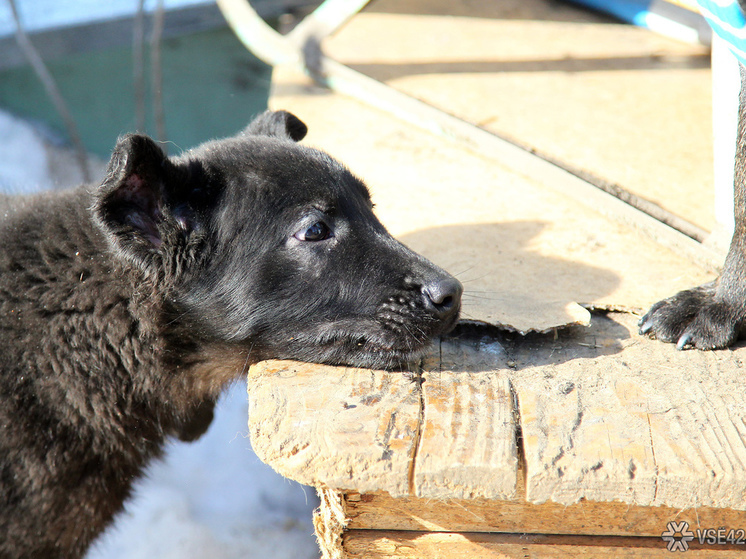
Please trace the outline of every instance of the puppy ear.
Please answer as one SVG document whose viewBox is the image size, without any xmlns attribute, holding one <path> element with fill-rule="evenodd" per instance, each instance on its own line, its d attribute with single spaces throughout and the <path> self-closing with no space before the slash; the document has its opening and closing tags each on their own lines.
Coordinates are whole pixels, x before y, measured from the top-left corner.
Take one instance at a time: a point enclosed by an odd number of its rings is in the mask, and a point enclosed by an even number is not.
<svg viewBox="0 0 746 559">
<path fill-rule="evenodd" d="M 158 226 L 162 216 L 166 175 L 170 170 L 171 164 L 166 156 L 154 141 L 143 135 L 129 135 L 120 139 L 115 148 L 107 170 L 107 175 L 95 196 L 93 211 L 97 221 L 111 242 L 129 259 L 143 266 L 156 253 L 163 240 Z"/>
<path fill-rule="evenodd" d="M 297 142 L 303 139 L 306 135 L 308 130 L 306 125 L 294 115 L 286 111 L 269 111 L 269 109 L 254 119 L 244 131 L 244 134 L 251 135 L 270 136 L 274 137 L 291 139 Z"/>
</svg>

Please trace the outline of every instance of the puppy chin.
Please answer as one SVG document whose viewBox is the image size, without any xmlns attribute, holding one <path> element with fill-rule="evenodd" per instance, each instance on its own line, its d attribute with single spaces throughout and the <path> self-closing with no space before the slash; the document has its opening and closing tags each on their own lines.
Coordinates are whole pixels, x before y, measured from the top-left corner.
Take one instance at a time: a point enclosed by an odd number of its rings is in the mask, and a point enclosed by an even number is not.
<svg viewBox="0 0 746 559">
<path fill-rule="evenodd" d="M 392 371 L 417 371 L 419 363 L 426 351 L 426 347 L 421 350 L 404 353 L 391 351 L 346 353 L 341 354 L 333 351 L 323 350 L 323 355 L 320 355 L 319 359 L 313 361 L 328 365 L 350 367 L 365 369 L 383 370 Z"/>
<path fill-rule="evenodd" d="M 287 359 L 338 366 L 347 366 L 361 368 L 391 370 L 413 370 L 431 345 L 431 338 L 415 339 L 411 336 L 403 338 L 391 332 L 377 328 L 373 324 L 363 325 L 357 324 L 357 328 L 332 328 L 328 325 L 313 335 L 307 333 L 285 340 L 283 344 L 273 344 L 275 349 L 264 352 L 263 358 Z"/>
</svg>

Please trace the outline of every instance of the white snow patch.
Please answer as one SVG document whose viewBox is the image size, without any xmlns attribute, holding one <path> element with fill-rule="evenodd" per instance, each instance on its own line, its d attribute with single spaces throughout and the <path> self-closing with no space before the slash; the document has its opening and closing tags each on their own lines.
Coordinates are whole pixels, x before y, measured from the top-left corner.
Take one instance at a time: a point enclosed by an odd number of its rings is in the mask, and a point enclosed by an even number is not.
<svg viewBox="0 0 746 559">
<path fill-rule="evenodd" d="M 6 112 L 0 111 L 0 175 L 0 192 L 19 193 L 35 192 L 53 187 L 49 176 L 47 155 L 42 137 L 30 126 L 25 122 Z"/>
<path fill-rule="evenodd" d="M 281 477 L 258 459 L 251 449 L 248 438 L 246 385 L 242 382 L 221 398 L 214 421 L 207 433 L 195 443 L 172 443 L 164 460 L 151 465 L 145 478 L 137 483 L 134 496 L 112 526 L 89 552 L 87 559 L 149 559 L 153 557 L 164 559 L 249 559 L 253 558 L 292 559 L 317 558 L 319 554 L 313 533 L 311 515 L 318 502 L 314 491 Z"/>
</svg>

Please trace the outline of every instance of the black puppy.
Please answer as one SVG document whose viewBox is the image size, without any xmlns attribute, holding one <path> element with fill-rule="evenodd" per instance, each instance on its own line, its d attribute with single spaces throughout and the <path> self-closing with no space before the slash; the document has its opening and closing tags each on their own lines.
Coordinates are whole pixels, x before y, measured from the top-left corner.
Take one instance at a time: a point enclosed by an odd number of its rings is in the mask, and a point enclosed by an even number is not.
<svg viewBox="0 0 746 559">
<path fill-rule="evenodd" d="M 213 403 L 225 385 L 243 374 L 249 364 L 271 357 L 368 367 L 391 367 L 417 357 L 433 337 L 449 331 L 458 318 L 462 287 L 454 278 L 394 240 L 374 216 L 366 185 L 326 154 L 295 144 L 306 134 L 305 124 L 287 112 L 266 112 L 236 137 L 210 143 L 170 160 L 149 137 L 128 135 L 117 144 L 103 184 L 33 198 L 0 198 L 0 558 L 79 558 L 122 506 L 133 481 L 170 435 L 190 440 L 202 434 L 211 420 Z"/>
<path fill-rule="evenodd" d="M 720 276 L 716 281 L 681 292 L 654 305 L 640 321 L 640 333 L 652 335 L 663 341 L 676 343 L 679 349 L 692 347 L 705 350 L 723 348 L 735 343 L 746 326 L 746 71 L 742 55 L 737 55 L 740 61 L 741 86 L 739 100 L 738 123 L 734 175 L 734 187 L 735 227 L 729 250 Z M 734 2 L 716 14 L 709 11 L 717 3 L 707 0 L 699 0 L 705 14 L 716 32 L 725 33 L 730 27 L 717 16 L 729 15 L 737 19 L 744 9 L 745 0 L 739 0 L 740 7 Z M 738 52 L 746 46 L 743 38 L 737 37 L 735 31 L 731 36 L 723 37 L 727 42 L 740 41 Z"/>
</svg>

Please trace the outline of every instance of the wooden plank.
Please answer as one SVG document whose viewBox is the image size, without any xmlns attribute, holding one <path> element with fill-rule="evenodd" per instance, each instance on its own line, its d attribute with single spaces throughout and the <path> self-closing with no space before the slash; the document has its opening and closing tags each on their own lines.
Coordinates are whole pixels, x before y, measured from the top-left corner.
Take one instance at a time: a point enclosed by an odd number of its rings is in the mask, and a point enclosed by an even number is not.
<svg viewBox="0 0 746 559">
<path fill-rule="evenodd" d="M 685 510 L 703 507 L 746 510 L 746 404 L 741 397 L 743 348 L 721 352 L 681 352 L 668 345 L 637 337 L 634 316 L 595 317 L 593 327 L 557 336 L 506 337 L 486 344 L 472 336 L 442 343 L 431 359 L 426 360 L 420 380 L 409 374 L 275 362 L 257 364 L 250 373 L 251 437 L 258 454 L 279 472 L 302 483 L 362 493 L 386 491 L 398 496 L 421 496 L 440 500 L 482 497 L 508 499 L 523 498 L 530 503 L 620 502 L 640 506 L 665 506 Z"/>
<path fill-rule="evenodd" d="M 517 455 L 513 401 L 508 377 L 501 373 L 473 375 L 467 371 L 496 370 L 495 354 L 465 346 L 454 349 L 442 364 L 438 347 L 428 362 L 433 368 L 419 380 L 405 373 L 376 371 L 275 361 L 267 361 L 252 367 L 249 376 L 250 430 L 253 446 L 259 457 L 285 476 L 305 484 L 339 490 L 386 491 L 394 495 L 408 494 L 434 498 L 470 497 L 511 498 L 516 495 Z M 456 367 L 460 363 L 458 372 L 437 370 L 442 366 Z"/>
<path fill-rule="evenodd" d="M 617 350 L 609 352 L 597 331 L 598 348 L 589 348 L 595 357 L 583 360 L 576 348 L 560 343 L 553 346 L 551 357 L 524 347 L 515 357 L 516 371 L 511 378 L 516 392 L 526 464 L 526 499 L 535 503 L 552 501 L 569 505 L 583 499 L 599 501 L 620 501 L 642 505 L 665 505 L 681 509 L 705 506 L 746 510 L 746 401 L 739 396 L 743 391 L 742 366 L 743 350 L 715 352 L 678 351 L 672 346 L 637 338 L 635 318 L 618 315 L 614 320 L 626 329 L 626 338 L 617 335 Z"/>
<path fill-rule="evenodd" d="M 703 507 L 684 510 L 668 507 L 647 507 L 617 502 L 604 503 L 585 501 L 571 505 L 548 502 L 536 505 L 520 500 L 503 500 L 475 499 L 438 501 L 413 497 L 393 498 L 386 493 L 363 494 L 353 493 L 344 496 L 344 512 L 348 520 L 347 528 L 351 530 L 388 530 L 462 532 L 497 532 L 543 534 L 645 537 L 659 537 L 670 522 L 686 522 L 690 531 L 716 529 L 724 526 L 734 529 L 746 529 L 746 512 Z"/>
<path fill-rule="evenodd" d="M 249 427 L 252 445 L 257 455 L 281 474 L 304 484 L 340 490 L 349 489 L 368 491 L 382 490 L 394 495 L 408 494 L 410 465 L 415 451 L 420 422 L 421 407 L 418 386 L 407 374 L 338 367 L 324 367 L 287 361 L 268 361 L 251 368 L 248 379 L 249 409 Z"/>
<path fill-rule="evenodd" d="M 516 442 L 516 428 L 510 380 L 503 371 L 505 355 L 491 347 L 479 351 L 468 346 L 451 347 L 445 354 L 438 350 L 436 357 L 425 362 L 422 386 L 423 404 L 423 426 L 419 445 L 415 459 L 413 486 L 410 494 L 432 499 L 455 498 L 466 499 L 478 497 L 507 499 L 515 497 L 518 460 Z"/>
<path fill-rule="evenodd" d="M 343 534 L 343 546 L 347 559 L 398 559 L 427 557 L 433 559 L 571 559 L 609 559 L 623 557 L 633 559 L 671 558 L 671 552 L 667 550 L 665 542 L 660 538 L 623 538 L 603 537 L 547 536 L 516 534 L 454 533 L 434 533 L 354 530 Z M 696 541 L 686 553 L 685 557 L 721 559 L 741 557 L 744 550 L 726 546 L 700 546 Z"/>
</svg>

